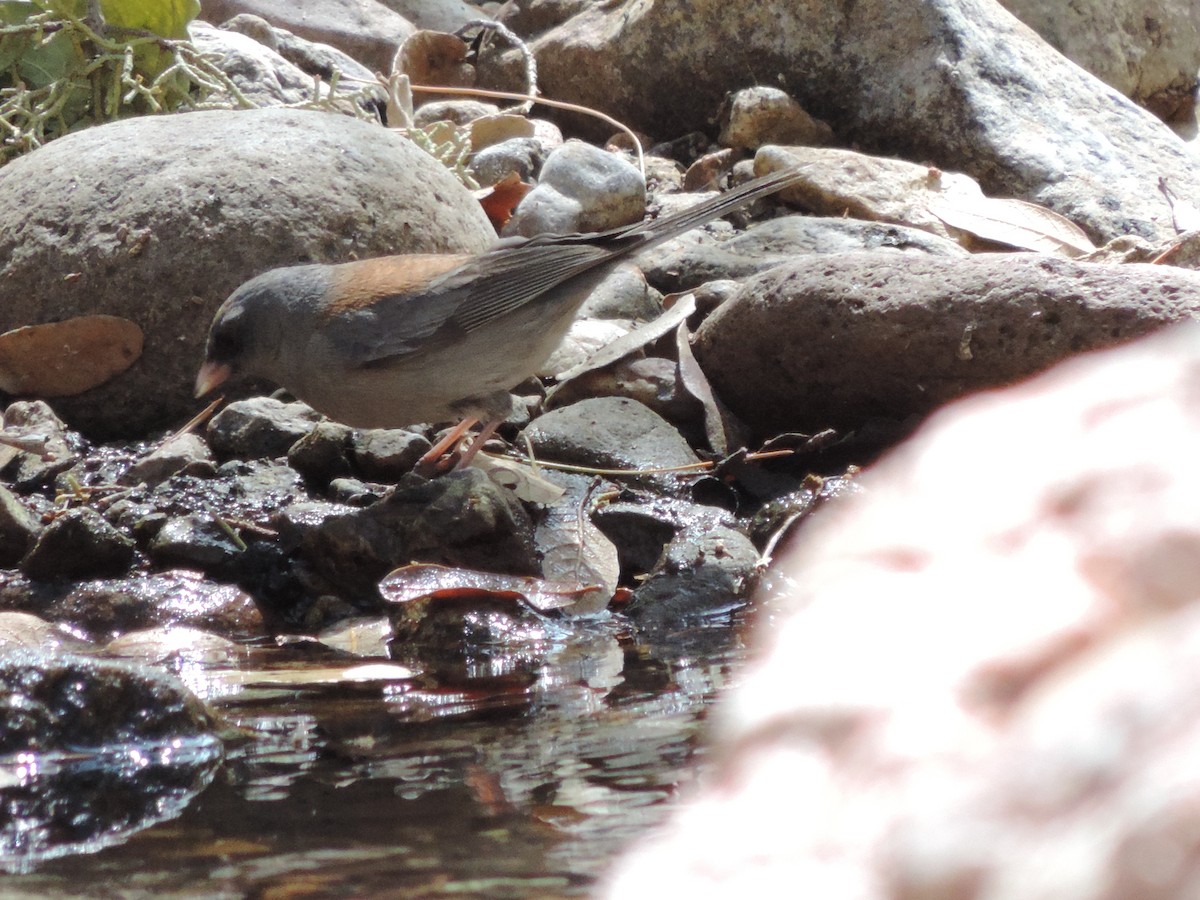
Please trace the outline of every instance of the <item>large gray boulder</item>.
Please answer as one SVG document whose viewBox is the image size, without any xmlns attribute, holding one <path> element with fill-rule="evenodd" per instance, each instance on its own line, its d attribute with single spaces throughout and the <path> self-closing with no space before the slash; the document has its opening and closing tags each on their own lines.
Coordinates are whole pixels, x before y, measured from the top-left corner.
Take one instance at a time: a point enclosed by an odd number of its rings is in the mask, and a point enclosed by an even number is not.
<svg viewBox="0 0 1200 900">
<path fill-rule="evenodd" d="M 993 0 L 932 0 L 898 6 L 886 0 L 862 0 L 853 4 L 647 0 L 632 13 L 625 5 L 594 4 L 535 41 L 541 88 L 546 95 L 598 108 L 661 139 L 708 127 L 725 93 L 754 84 L 777 85 L 834 128 L 838 142 L 968 173 L 979 180 L 987 193 L 1042 202 L 1078 223 L 1100 241 L 1130 232 L 1150 238 L 1174 237 L 1170 205 L 1157 186 L 1162 177 L 1179 196 L 1200 193 L 1200 170 L 1189 158 L 1181 141 L 1158 119 L 1059 54 Z"/>
<path fill-rule="evenodd" d="M 237 285 L 270 267 L 307 262 L 335 262 L 401 252 L 481 251 L 496 237 L 477 201 L 437 161 L 397 134 L 375 124 L 321 112 L 267 109 L 202 112 L 127 120 L 68 135 L 0 169 L 0 330 L 96 312 L 122 316 L 135 322 L 146 332 L 142 359 L 113 381 L 77 397 L 54 400 L 55 409 L 71 424 L 99 437 L 139 434 L 151 425 L 183 421 L 198 408 L 190 392 L 214 310 Z"/>
</svg>

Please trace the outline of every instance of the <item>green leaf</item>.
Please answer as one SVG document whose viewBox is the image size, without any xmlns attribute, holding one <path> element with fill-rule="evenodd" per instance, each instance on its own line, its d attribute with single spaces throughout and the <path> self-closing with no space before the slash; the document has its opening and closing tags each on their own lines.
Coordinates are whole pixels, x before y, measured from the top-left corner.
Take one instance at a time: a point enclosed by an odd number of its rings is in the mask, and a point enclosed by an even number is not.
<svg viewBox="0 0 1200 900">
<path fill-rule="evenodd" d="M 42 11 L 41 7 L 28 0 L 0 0 L 0 24 L 7 25 L 21 24 L 31 16 Z"/>
<path fill-rule="evenodd" d="M 167 38 L 187 38 L 187 26 L 200 12 L 200 0 L 101 0 L 101 10 L 107 22 L 122 27 L 143 29 Z"/>
<path fill-rule="evenodd" d="M 41 88 L 66 77 L 74 68 L 82 63 L 83 55 L 78 45 L 64 31 L 49 36 L 47 40 L 32 46 L 18 60 L 18 74 L 33 89 Z"/>
</svg>

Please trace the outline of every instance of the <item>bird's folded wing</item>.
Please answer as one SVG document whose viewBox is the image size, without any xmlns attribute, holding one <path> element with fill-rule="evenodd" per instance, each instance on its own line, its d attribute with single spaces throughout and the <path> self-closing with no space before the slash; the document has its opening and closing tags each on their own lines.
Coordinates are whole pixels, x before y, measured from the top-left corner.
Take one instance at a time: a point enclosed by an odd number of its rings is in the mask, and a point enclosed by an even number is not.
<svg viewBox="0 0 1200 900">
<path fill-rule="evenodd" d="M 345 325 L 356 333 L 344 336 L 355 345 L 365 367 L 384 367 L 419 352 L 437 349 L 465 334 L 477 330 L 534 301 L 553 288 L 590 269 L 608 257 L 607 250 L 587 244 L 561 245 L 523 244 L 486 253 L 435 279 L 424 292 L 381 299 L 374 305 L 369 318 Z"/>
</svg>

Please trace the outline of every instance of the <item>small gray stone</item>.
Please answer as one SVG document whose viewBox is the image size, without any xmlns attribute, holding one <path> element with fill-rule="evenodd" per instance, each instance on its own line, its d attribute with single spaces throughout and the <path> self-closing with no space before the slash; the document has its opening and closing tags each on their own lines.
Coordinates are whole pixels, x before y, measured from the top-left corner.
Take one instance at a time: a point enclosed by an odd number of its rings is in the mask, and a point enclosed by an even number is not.
<svg viewBox="0 0 1200 900">
<path fill-rule="evenodd" d="M 402 429 L 369 429 L 356 434 L 353 444 L 354 462 L 363 476 L 369 480 L 385 482 L 395 481 L 411 470 L 417 461 L 432 448 L 432 443 L 420 432 Z"/>
<path fill-rule="evenodd" d="M 636 266 L 624 265 L 616 268 L 595 287 L 576 315 L 580 318 L 592 318 L 648 321 L 662 312 L 662 295 L 650 288 L 642 272 Z"/>
<path fill-rule="evenodd" d="M 541 170 L 545 156 L 542 146 L 536 138 L 516 137 L 486 147 L 474 154 L 470 164 L 471 173 L 482 186 L 496 184 L 512 173 L 516 173 L 523 182 L 531 182 Z"/>
<path fill-rule="evenodd" d="M 292 445 L 312 431 L 322 417 L 305 404 L 297 402 L 287 403 L 268 397 L 258 397 L 231 403 L 211 420 L 207 428 L 208 441 L 216 453 L 223 457 L 234 457 L 242 459 L 275 458 L 285 455 Z"/>
<path fill-rule="evenodd" d="M 664 550 L 677 533 L 687 527 L 706 529 L 735 527 L 734 517 L 726 511 L 677 498 L 659 497 L 648 501 L 617 501 L 600 505 L 593 514 L 594 523 L 616 545 L 621 561 L 621 571 L 627 575 L 641 575 L 649 573 L 662 559 Z"/>
<path fill-rule="evenodd" d="M 347 426 L 329 421 L 318 422 L 310 431 L 291 446 L 287 454 L 288 464 L 310 482 L 317 484 L 328 484 L 332 479 L 350 474 L 352 447 L 355 431 Z"/>
<path fill-rule="evenodd" d="M 382 486 L 370 485 L 356 478 L 335 478 L 329 483 L 328 495 L 332 501 L 354 507 L 366 507 L 382 498 L 386 489 Z"/>
<path fill-rule="evenodd" d="M 729 611 L 744 602 L 753 581 L 759 559 L 758 551 L 746 535 L 730 527 L 706 523 L 684 527 L 670 542 L 647 582 L 637 589 L 625 612 L 642 628 L 659 631 L 679 629 L 695 623 L 695 618 Z"/>
<path fill-rule="evenodd" d="M 666 468 L 697 463 L 698 458 L 676 429 L 660 416 L 641 403 L 621 397 L 603 397 L 584 400 L 539 416 L 522 433 L 531 442 L 538 457 L 550 460 L 603 469 L 641 470 Z M 638 483 L 669 492 L 676 490 L 684 481 L 665 474 L 646 474 L 631 477 Z"/>
<path fill-rule="evenodd" d="M 718 140 L 723 146 L 751 151 L 765 144 L 791 144 L 809 146 L 821 146 L 831 143 L 834 136 L 831 128 L 825 123 L 815 119 L 793 98 L 784 91 L 768 86 L 755 86 L 736 92 L 728 101 Z"/>
<path fill-rule="evenodd" d="M 170 518 L 159 530 L 147 549 L 148 554 L 157 563 L 209 570 L 231 562 L 245 549 L 237 543 L 230 531 L 210 517 L 189 515 Z"/>
<path fill-rule="evenodd" d="M 521 201 L 502 234 L 530 236 L 546 233 L 598 232 L 633 223 L 642 217 L 645 207 L 645 185 L 640 172 L 623 158 L 578 141 L 570 141 L 550 154 L 542 168 L 539 184 Z"/>
<path fill-rule="evenodd" d="M 146 484 L 152 486 L 159 484 L 177 473 L 206 476 L 216 472 L 215 462 L 207 444 L 196 434 L 189 432 L 170 439 L 136 461 L 120 479 L 123 484 Z"/>
<path fill-rule="evenodd" d="M 42 531 L 33 547 L 21 562 L 20 569 L 31 578 L 47 580 L 111 574 L 123 571 L 132 563 L 135 550 L 134 542 L 125 536 L 93 509 L 81 507 L 68 510 L 50 522 Z"/>
<path fill-rule="evenodd" d="M 468 99 L 457 99 L 455 100 L 437 100 L 428 102 L 420 106 L 414 113 L 414 124 L 418 127 L 424 127 L 440 121 L 447 121 L 461 125 L 465 125 L 476 119 L 496 115 L 500 109 L 494 104 Z"/>
<path fill-rule="evenodd" d="M 0 484 L 0 566 L 8 567 L 16 564 L 28 551 L 33 544 L 41 528 L 38 518 L 21 500 L 6 487 Z"/>
<path fill-rule="evenodd" d="M 23 438 L 40 441 L 42 445 L 42 452 L 20 452 L 16 459 L 13 482 L 20 489 L 32 489 L 50 484 L 58 474 L 74 466 L 81 458 L 76 448 L 82 443 L 78 437 L 69 432 L 66 425 L 44 401 L 15 401 L 4 412 L 4 428 Z"/>
</svg>

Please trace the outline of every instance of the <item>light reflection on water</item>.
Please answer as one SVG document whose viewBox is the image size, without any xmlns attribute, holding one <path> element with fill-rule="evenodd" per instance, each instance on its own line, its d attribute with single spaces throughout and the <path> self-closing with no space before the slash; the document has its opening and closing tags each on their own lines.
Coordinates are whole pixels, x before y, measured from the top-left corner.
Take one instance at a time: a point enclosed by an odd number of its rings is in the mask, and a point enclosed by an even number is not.
<svg viewBox="0 0 1200 900">
<path fill-rule="evenodd" d="M 29 876 L 0 876 L 0 897 L 66 897 L 86 886 L 86 896 L 235 897 L 279 891 L 295 896 L 550 897 L 583 895 L 621 848 L 664 819 L 680 787 L 697 777 L 697 739 L 713 695 L 724 687 L 742 650 L 729 623 L 712 628 L 702 652 L 693 646 L 672 656 L 669 641 L 650 647 L 633 643 L 621 629 L 600 626 L 562 642 L 516 660 L 479 660 L 460 685 L 416 681 L 235 689 L 209 672 L 192 671 L 192 685 L 209 684 L 208 698 L 240 737 L 227 744 L 225 762 L 210 785 L 179 816 L 98 853 L 49 861 Z M 287 648 L 266 655 L 273 665 L 304 669 L 330 663 Z"/>
</svg>

